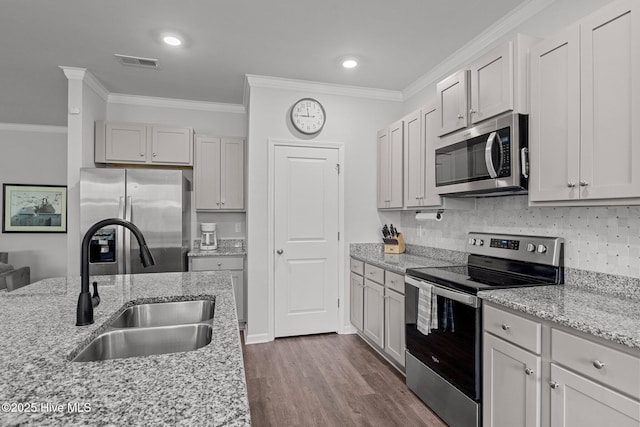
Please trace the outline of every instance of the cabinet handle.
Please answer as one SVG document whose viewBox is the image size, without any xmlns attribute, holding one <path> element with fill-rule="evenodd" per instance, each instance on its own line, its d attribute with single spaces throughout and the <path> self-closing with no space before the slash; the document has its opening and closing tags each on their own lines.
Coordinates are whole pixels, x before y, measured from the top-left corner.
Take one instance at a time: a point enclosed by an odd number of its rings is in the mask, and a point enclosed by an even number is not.
<svg viewBox="0 0 640 427">
<path fill-rule="evenodd" d="M 528 374 L 529 376 L 533 374 L 534 371 L 533 370 L 529 368 L 525 368 L 525 372 L 527 376 Z"/>
<path fill-rule="evenodd" d="M 279 255 L 283 254 L 283 249 L 279 249 L 275 252 Z"/>
<path fill-rule="evenodd" d="M 560 384 L 554 381 L 553 381 L 550 383 L 550 387 L 553 389 L 558 389 L 560 386 Z"/>
<path fill-rule="evenodd" d="M 141 157 L 144 157 L 145 154 L 142 152 L 140 154 Z"/>
<path fill-rule="evenodd" d="M 570 180 L 567 184 L 568 187 L 571 188 L 575 187 L 575 183 L 571 181 Z"/>
<path fill-rule="evenodd" d="M 222 263 L 220 262 L 217 263 L 218 267 L 221 267 Z"/>
<path fill-rule="evenodd" d="M 470 113 L 471 115 L 476 113 L 476 110 L 472 109 L 470 109 L 469 111 L 469 115 Z"/>
<path fill-rule="evenodd" d="M 506 331 L 510 329 L 510 326 L 507 324 L 502 324 L 501 326 L 502 330 Z"/>
<path fill-rule="evenodd" d="M 157 153 L 154 152 L 153 155 L 153 157 L 157 157 Z"/>
<path fill-rule="evenodd" d="M 583 187 L 585 187 L 589 185 L 589 183 L 585 180 L 581 180 L 580 182 L 580 186 Z"/>
<path fill-rule="evenodd" d="M 457 116 L 458 120 L 459 119 L 465 118 L 464 117 L 462 114 L 458 113 Z"/>
<path fill-rule="evenodd" d="M 598 360 L 594 360 L 593 362 L 593 366 L 597 369 L 602 369 L 605 365 L 604 363 Z"/>
</svg>

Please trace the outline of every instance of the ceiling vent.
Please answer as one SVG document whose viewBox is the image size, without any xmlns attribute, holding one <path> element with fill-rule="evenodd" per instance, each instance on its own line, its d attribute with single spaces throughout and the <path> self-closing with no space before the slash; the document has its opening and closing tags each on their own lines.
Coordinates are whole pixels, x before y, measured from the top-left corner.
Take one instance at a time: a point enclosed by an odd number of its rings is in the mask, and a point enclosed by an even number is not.
<svg viewBox="0 0 640 427">
<path fill-rule="evenodd" d="M 118 60 L 122 65 L 133 66 L 145 68 L 155 69 L 159 69 L 159 63 L 157 59 L 138 57 L 118 54 L 114 54 Z"/>
</svg>

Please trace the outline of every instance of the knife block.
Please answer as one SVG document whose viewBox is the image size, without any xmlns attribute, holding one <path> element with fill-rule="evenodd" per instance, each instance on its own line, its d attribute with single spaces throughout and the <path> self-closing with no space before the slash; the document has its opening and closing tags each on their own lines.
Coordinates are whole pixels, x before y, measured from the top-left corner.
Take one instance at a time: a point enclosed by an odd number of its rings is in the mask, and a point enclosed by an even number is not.
<svg viewBox="0 0 640 427">
<path fill-rule="evenodd" d="M 405 242 L 402 233 L 398 233 L 395 238 L 387 238 L 383 239 L 384 243 L 384 253 L 389 254 L 399 254 L 405 252 Z"/>
</svg>

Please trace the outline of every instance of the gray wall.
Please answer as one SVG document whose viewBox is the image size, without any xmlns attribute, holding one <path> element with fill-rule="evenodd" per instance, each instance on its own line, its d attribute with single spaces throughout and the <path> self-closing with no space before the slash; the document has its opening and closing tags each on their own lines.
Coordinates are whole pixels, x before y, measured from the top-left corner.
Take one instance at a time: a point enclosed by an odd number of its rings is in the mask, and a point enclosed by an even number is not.
<svg viewBox="0 0 640 427">
<path fill-rule="evenodd" d="M 67 173 L 67 137 L 65 128 L 53 128 L 32 126 L 20 127 L 0 124 L 0 182 L 4 184 L 37 184 L 66 185 Z M 66 234 L 30 233 L 2 233 L 0 237 L 0 252 L 9 252 L 9 263 L 16 267 L 31 266 L 31 280 L 35 281 L 49 277 L 65 276 L 67 267 Z"/>
</svg>

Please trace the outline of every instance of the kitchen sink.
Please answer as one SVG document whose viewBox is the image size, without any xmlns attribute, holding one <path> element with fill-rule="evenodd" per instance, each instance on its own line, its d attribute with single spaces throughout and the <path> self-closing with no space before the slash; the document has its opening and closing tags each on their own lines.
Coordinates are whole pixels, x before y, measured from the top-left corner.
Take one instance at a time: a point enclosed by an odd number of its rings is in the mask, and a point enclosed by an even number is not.
<svg viewBox="0 0 640 427">
<path fill-rule="evenodd" d="M 102 361 L 112 359 L 145 356 L 181 352 L 193 351 L 208 345 L 212 339 L 212 325 L 204 323 L 194 324 L 135 328 L 110 330 L 98 336 L 73 359 L 74 362 L 81 362 Z"/>
<path fill-rule="evenodd" d="M 195 301 L 187 301 L 160 303 L 142 304 L 133 306 L 128 308 L 110 324 L 110 328 L 125 328 L 148 327 L 188 324 L 211 321 L 214 315 L 214 301 L 210 300 L 197 300 Z"/>
</svg>

